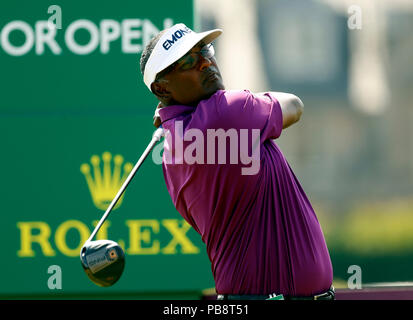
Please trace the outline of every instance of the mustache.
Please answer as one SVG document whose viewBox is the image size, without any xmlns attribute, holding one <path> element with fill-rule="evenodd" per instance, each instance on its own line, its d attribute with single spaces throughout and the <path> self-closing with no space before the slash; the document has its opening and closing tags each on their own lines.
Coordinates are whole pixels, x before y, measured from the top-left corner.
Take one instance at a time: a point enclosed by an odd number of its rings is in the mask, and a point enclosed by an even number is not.
<svg viewBox="0 0 413 320">
<path fill-rule="evenodd" d="M 207 69 L 203 70 L 203 76 L 206 77 L 210 76 L 211 75 L 218 74 L 219 76 L 219 71 L 216 67 L 212 66 L 208 67 Z"/>
</svg>

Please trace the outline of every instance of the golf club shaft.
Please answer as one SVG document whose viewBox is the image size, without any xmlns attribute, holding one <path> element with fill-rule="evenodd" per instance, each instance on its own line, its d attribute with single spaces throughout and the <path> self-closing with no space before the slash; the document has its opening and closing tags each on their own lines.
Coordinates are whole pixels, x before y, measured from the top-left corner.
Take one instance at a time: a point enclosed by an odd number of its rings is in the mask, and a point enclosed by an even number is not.
<svg viewBox="0 0 413 320">
<path fill-rule="evenodd" d="M 151 151 L 155 145 L 160 140 L 164 133 L 162 127 L 159 127 L 154 133 L 151 141 L 138 161 L 135 165 L 123 184 L 114 198 L 108 207 L 106 211 L 97 225 L 90 236 L 86 243 L 92 241 L 92 240 L 103 224 L 121 196 L 136 173 L 139 168 Z"/>
</svg>

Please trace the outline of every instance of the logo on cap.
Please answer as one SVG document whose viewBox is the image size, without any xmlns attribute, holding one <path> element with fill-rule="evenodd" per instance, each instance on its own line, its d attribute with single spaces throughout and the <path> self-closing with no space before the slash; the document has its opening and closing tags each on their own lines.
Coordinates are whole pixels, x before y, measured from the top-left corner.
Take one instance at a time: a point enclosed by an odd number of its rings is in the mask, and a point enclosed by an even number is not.
<svg viewBox="0 0 413 320">
<path fill-rule="evenodd" d="M 176 42 L 185 35 L 193 31 L 187 27 L 184 29 L 180 29 L 176 31 L 172 34 L 172 36 L 171 40 L 167 39 L 163 44 L 163 48 L 166 50 L 169 50 L 175 42 Z"/>
</svg>

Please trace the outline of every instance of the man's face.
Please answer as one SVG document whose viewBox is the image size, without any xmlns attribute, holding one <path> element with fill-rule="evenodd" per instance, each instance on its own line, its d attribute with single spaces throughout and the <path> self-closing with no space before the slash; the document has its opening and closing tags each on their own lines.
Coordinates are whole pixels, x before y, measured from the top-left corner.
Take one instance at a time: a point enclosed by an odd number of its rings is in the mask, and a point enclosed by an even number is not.
<svg viewBox="0 0 413 320">
<path fill-rule="evenodd" d="M 163 72 L 157 77 L 157 82 L 164 86 L 165 91 L 170 95 L 170 104 L 197 105 L 200 100 L 207 99 L 218 90 L 224 89 L 222 78 L 213 54 L 208 46 L 201 42 L 195 46 L 184 56 Z"/>
</svg>

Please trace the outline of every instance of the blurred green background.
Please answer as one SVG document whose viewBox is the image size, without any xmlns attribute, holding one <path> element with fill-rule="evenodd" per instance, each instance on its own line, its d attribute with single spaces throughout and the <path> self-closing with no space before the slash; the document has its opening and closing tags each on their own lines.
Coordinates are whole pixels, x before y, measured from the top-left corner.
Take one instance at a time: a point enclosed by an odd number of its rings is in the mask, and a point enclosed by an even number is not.
<svg viewBox="0 0 413 320">
<path fill-rule="evenodd" d="M 9 245 L 4 248 L 0 266 L 1 273 L 6 276 L 0 288 L 1 298 L 104 298 L 175 299 L 201 298 L 203 290 L 214 286 L 210 265 L 202 242 L 194 230 L 188 230 L 172 204 L 164 184 L 161 168 L 149 157 L 126 192 L 122 203 L 111 216 L 107 232 L 99 235 L 122 243 L 127 253 L 125 273 L 115 287 L 102 289 L 92 284 L 83 272 L 76 252 L 104 211 L 98 207 L 80 167 L 87 164 L 95 178 L 91 157 L 97 155 L 103 171 L 103 152 L 123 157 L 119 172 L 126 174 L 125 163 L 135 163 L 151 139 L 152 117 L 156 101 L 141 81 L 138 63 L 142 48 L 154 34 L 173 23 L 183 22 L 198 31 L 219 27 L 225 32 L 215 43 L 217 58 L 227 89 L 249 89 L 253 91 L 282 91 L 297 94 L 305 104 L 305 111 L 299 123 L 284 131 L 277 141 L 315 208 L 325 235 L 333 264 L 336 287 L 346 288 L 350 265 L 360 265 L 363 284 L 408 281 L 413 280 L 413 111 L 413 34 L 413 5 L 411 1 L 281 0 L 201 0 L 159 1 L 156 5 L 126 0 L 115 3 L 109 1 L 87 2 L 61 0 L 57 2 L 2 1 L 0 5 L 0 127 L 2 154 L 0 165 L 2 210 L 0 241 Z M 62 28 L 50 39 L 44 23 L 56 12 L 47 12 L 50 5 L 61 6 Z M 62 270 L 62 290 L 52 290 L 47 286 L 49 265 L 59 265 Z M 184 242 L 177 242 L 173 232 L 184 235 Z M 113 172 L 115 165 L 112 161 L 108 166 Z M 172 251 L 165 250 L 172 241 Z M 48 255 L 47 242 L 52 253 Z"/>
</svg>

